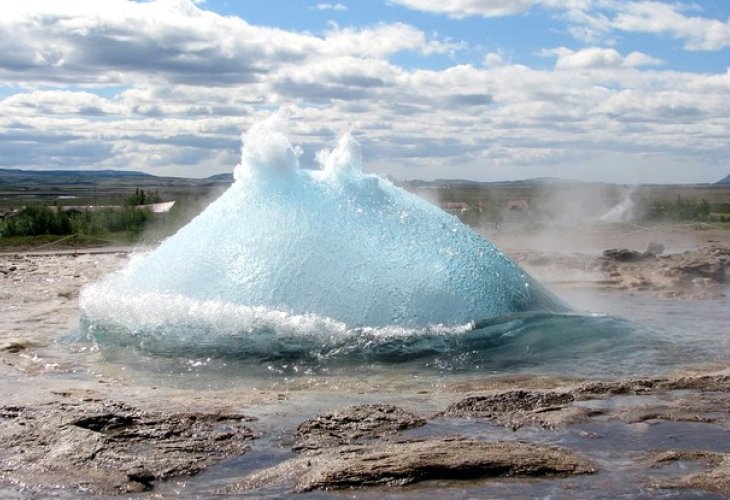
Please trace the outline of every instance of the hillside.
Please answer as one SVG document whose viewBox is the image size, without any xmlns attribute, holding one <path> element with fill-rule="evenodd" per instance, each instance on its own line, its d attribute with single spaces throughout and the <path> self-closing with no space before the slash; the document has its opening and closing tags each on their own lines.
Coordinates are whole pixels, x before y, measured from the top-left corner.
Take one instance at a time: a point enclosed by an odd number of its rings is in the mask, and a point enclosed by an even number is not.
<svg viewBox="0 0 730 500">
<path fill-rule="evenodd" d="M 53 170 L 43 171 L 8 169 L 0 169 L 0 210 L 35 203 L 55 203 L 61 205 L 91 205 L 118 204 L 120 200 L 139 189 L 155 194 L 164 201 L 178 199 L 182 196 L 207 196 L 211 193 L 219 193 L 233 181 L 230 174 L 217 175 L 209 178 L 198 179 L 171 177 L 160 177 L 150 174 L 133 171 L 101 170 L 93 171 L 71 170 Z"/>
</svg>

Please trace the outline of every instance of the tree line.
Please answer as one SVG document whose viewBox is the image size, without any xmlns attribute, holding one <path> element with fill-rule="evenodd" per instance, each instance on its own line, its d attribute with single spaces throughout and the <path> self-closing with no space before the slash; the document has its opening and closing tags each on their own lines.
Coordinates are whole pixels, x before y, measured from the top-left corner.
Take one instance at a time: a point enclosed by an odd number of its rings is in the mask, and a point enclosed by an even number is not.
<svg viewBox="0 0 730 500">
<path fill-rule="evenodd" d="M 679 194 L 675 200 L 652 200 L 646 204 L 645 213 L 644 218 L 651 220 L 663 220 L 686 221 L 698 220 L 703 221 L 710 218 L 711 211 L 711 207 L 708 201 L 704 199 L 696 200 L 691 198 L 681 197 Z"/>
</svg>

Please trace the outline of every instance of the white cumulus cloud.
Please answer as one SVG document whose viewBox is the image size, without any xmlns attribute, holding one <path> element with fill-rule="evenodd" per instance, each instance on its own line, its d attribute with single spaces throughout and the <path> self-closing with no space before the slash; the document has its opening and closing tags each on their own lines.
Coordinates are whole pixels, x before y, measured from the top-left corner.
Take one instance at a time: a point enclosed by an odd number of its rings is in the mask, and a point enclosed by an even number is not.
<svg viewBox="0 0 730 500">
<path fill-rule="evenodd" d="M 333 3 L 319 3 L 314 6 L 314 9 L 322 11 L 330 10 L 337 11 L 346 11 L 347 7 L 341 3 L 331 4 Z"/>
<path fill-rule="evenodd" d="M 0 3 L 0 167 L 49 168 L 132 168 L 160 174 L 203 176 L 231 170 L 238 160 L 240 132 L 281 106 L 291 110 L 292 141 L 303 146 L 302 164 L 314 166 L 313 153 L 342 131 L 353 130 L 363 147 L 364 169 L 407 178 L 455 177 L 492 180 L 543 175 L 645 182 L 657 181 L 658 163 L 675 169 L 664 178 L 678 181 L 711 180 L 727 175 L 730 128 L 730 70 L 714 74 L 672 70 L 649 53 L 624 51 L 597 42 L 583 48 L 557 48 L 542 53 L 555 59 L 554 67 L 516 65 L 509 47 L 473 59 L 475 65 L 458 62 L 420 68 L 399 63 L 398 53 L 451 54 L 462 46 L 404 23 L 332 28 L 321 35 L 260 26 L 234 16 L 222 16 L 190 0 L 71 2 L 26 0 Z M 588 24 L 600 37 L 622 29 L 639 29 L 620 16 L 642 2 L 603 0 L 548 1 L 579 13 L 600 17 Z M 477 9 L 472 15 L 492 15 L 523 12 L 535 2 L 453 2 L 441 2 L 445 14 L 458 16 L 457 7 Z M 559 9 L 543 0 L 536 9 Z M 689 13 L 665 5 L 684 18 Z"/>
<path fill-rule="evenodd" d="M 669 34 L 675 38 L 683 40 L 687 49 L 692 50 L 719 50 L 730 46 L 730 18 L 724 21 L 697 16 L 687 15 L 681 12 L 682 5 L 676 4 L 671 4 L 655 1 L 642 1 L 640 2 L 629 2 L 618 10 L 617 14 L 612 23 L 615 29 L 631 32 L 636 32 L 660 34 Z"/>
<path fill-rule="evenodd" d="M 413 9 L 438 14 L 444 14 L 454 18 L 461 18 L 469 16 L 497 17 L 517 14 L 526 12 L 535 4 L 534 0 L 389 0 L 393 3 Z"/>
<path fill-rule="evenodd" d="M 623 57 L 617 50 L 610 48 L 590 47 L 575 51 L 564 47 L 547 51 L 544 53 L 557 55 L 555 67 L 559 69 L 588 69 L 611 68 L 632 68 L 650 65 L 659 65 L 663 61 L 640 52 L 634 51 Z"/>
</svg>

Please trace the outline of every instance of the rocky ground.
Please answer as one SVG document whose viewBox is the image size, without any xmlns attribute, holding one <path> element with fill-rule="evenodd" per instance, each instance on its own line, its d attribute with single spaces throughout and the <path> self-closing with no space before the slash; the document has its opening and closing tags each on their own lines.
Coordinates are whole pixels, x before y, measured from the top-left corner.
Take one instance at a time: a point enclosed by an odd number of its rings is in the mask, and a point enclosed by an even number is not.
<svg viewBox="0 0 730 500">
<path fill-rule="evenodd" d="M 490 479 L 554 479 L 610 473 L 615 468 L 641 469 L 645 489 L 703 491 L 730 496 L 730 441 L 714 443 L 714 449 L 672 447 L 670 440 L 650 449 L 618 451 L 621 467 L 601 453 L 602 442 L 611 441 L 614 426 L 656 425 L 669 421 L 692 434 L 699 444 L 704 432 L 730 438 L 730 371 L 716 374 L 581 383 L 550 389 L 519 389 L 478 391 L 454 401 L 441 412 L 420 414 L 392 404 L 363 404 L 348 406 L 309 417 L 298 424 L 291 447 L 296 454 L 273 465 L 237 475 L 235 469 L 216 485 L 206 485 L 217 495 L 285 493 L 379 487 L 401 487 L 417 483 L 488 488 Z M 116 401 L 68 398 L 39 405 L 4 405 L 0 409 L 0 489 L 30 495 L 69 491 L 74 495 L 121 494 L 153 490 L 163 481 L 193 475 L 233 456 L 238 460 L 265 435 L 255 430 L 256 419 L 226 408 L 243 405 L 231 397 L 225 409 L 197 411 L 192 401 L 176 410 L 154 410 L 149 402 L 134 406 Z M 697 464 L 697 471 L 668 476 L 657 471 L 669 463 Z M 458 433 L 466 421 L 470 427 L 467 437 Z M 268 429 L 269 434 L 287 433 L 287 429 Z"/>
<path fill-rule="evenodd" d="M 685 299 L 716 299 L 724 297 L 730 278 L 730 231 L 695 224 L 687 225 L 641 227 L 637 226 L 568 228 L 564 227 L 546 228 L 533 232 L 522 230 L 510 232 L 485 231 L 488 237 L 541 281 L 554 282 L 559 285 L 569 282 L 602 290 L 610 290 L 634 293 L 647 293 L 655 296 Z"/>
<path fill-rule="evenodd" d="M 309 418 L 297 427 L 296 456 L 271 467 L 258 471 L 219 489 L 220 493 L 239 493 L 285 485 L 285 491 L 307 492 L 316 489 L 345 489 L 379 486 L 398 486 L 434 480 L 472 480 L 476 478 L 540 478 L 598 474 L 604 466 L 591 459 L 590 443 L 580 452 L 548 444 L 510 439 L 509 434 L 503 434 L 503 440 L 483 440 L 458 436 L 409 438 L 407 430 L 437 425 L 445 420 L 475 419 L 486 427 L 499 426 L 514 431 L 525 426 L 550 432 L 581 424 L 614 422 L 629 424 L 666 421 L 711 425 L 730 438 L 730 372 L 710 375 L 591 382 L 553 390 L 509 390 L 469 396 L 448 406 L 445 411 L 422 417 L 393 405 L 372 404 L 351 406 Z M 661 452 L 646 451 L 635 458 L 637 466 L 646 469 L 647 483 L 665 489 L 698 489 L 730 496 L 730 482 L 727 475 L 730 453 L 707 451 L 669 449 Z M 706 470 L 670 479 L 651 479 L 651 470 L 671 461 L 700 462 Z M 611 438 L 597 433 L 584 433 L 586 441 Z M 631 405 L 616 404 L 621 397 L 638 397 Z M 657 395 L 676 395 L 668 399 L 655 399 Z"/>
<path fill-rule="evenodd" d="M 560 253 L 527 251 L 515 252 L 512 256 L 535 276 L 544 276 L 549 282 L 554 275 L 567 272 L 574 282 L 582 281 L 584 285 L 603 290 L 626 291 L 633 293 L 648 293 L 658 297 L 698 300 L 724 298 L 730 278 L 730 247 L 709 242 L 700 248 L 675 254 L 654 253 L 623 248 L 608 248 L 598 256 L 582 254 L 565 255 Z"/>
<path fill-rule="evenodd" d="M 473 496 L 533 495 L 542 484 L 556 485 L 558 496 L 592 496 L 635 483 L 630 494 L 730 495 L 730 373 L 726 370 L 648 378 L 589 381 L 522 375 L 463 379 L 412 386 L 407 381 L 382 389 L 374 379 L 324 386 L 306 379 L 278 382 L 267 387 L 186 388 L 166 386 L 163 381 L 141 380 L 121 368 L 113 370 L 93 347 L 59 342 L 60 337 L 77 329 L 79 288 L 128 262 L 126 252 L 107 254 L 0 254 L 0 493 L 5 497 L 104 495 L 159 491 L 163 494 L 277 496 L 309 491 L 365 489 L 379 496 L 397 492 L 409 494 L 464 488 Z M 715 300 L 727 291 L 727 268 L 730 263 L 730 240 L 706 234 L 686 246 L 669 237 L 662 252 L 634 234 L 607 237 L 602 248 L 574 253 L 543 245 L 536 247 L 503 235 L 506 251 L 537 277 L 560 286 L 561 280 L 610 292 L 644 294 L 675 298 Z M 274 458 L 252 466 L 246 459 L 271 448 Z"/>
<path fill-rule="evenodd" d="M 151 490 L 153 482 L 179 476 L 195 474 L 228 457 L 244 454 L 255 433 L 245 424 L 249 419 L 243 415 L 220 412 L 193 412 L 148 411 L 122 403 L 106 401 L 83 401 L 35 406 L 0 406 L 0 440 L 2 448 L 2 481 L 23 491 L 46 491 L 64 488 L 91 494 L 118 494 Z"/>
</svg>

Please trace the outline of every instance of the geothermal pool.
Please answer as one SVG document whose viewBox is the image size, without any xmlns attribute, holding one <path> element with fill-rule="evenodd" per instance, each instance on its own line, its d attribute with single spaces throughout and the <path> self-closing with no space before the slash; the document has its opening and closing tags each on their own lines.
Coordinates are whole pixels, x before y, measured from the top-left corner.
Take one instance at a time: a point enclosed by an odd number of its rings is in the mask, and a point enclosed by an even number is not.
<svg viewBox="0 0 730 500">
<path fill-rule="evenodd" d="M 575 496 L 713 498 L 705 491 L 656 488 L 656 483 L 703 470 L 702 463 L 679 462 L 658 469 L 647 466 L 645 460 L 653 451 L 676 449 L 727 452 L 727 428 L 711 420 L 704 423 L 696 418 L 717 419 L 727 407 L 720 393 L 702 390 L 682 390 L 638 396 L 619 396 L 580 403 L 608 409 L 613 413 L 552 430 L 528 427 L 515 431 L 473 418 L 440 419 L 433 416 L 466 396 L 516 389 L 569 387 L 587 380 L 681 375 L 694 368 L 704 372 L 726 368 L 730 346 L 727 330 L 728 300 L 678 300 L 592 288 L 593 276 L 566 278 L 569 268 L 551 272 L 532 267 L 535 276 L 573 308 L 568 312 L 523 311 L 505 314 L 467 326 L 444 327 L 442 331 L 400 327 L 352 328 L 351 337 L 328 355 L 322 343 L 312 343 L 313 351 L 262 352 L 258 357 L 236 351 L 228 356 L 216 343 L 213 350 L 172 343 L 168 352 L 145 348 L 145 344 L 96 343 L 73 335 L 54 343 L 60 332 L 77 330 L 78 310 L 72 288 L 128 264 L 125 254 L 100 255 L 54 255 L 17 257 L 13 280 L 6 280 L 4 325 L 11 331 L 26 332 L 31 348 L 14 354 L 3 353 L 1 390 L 6 405 L 42 403 L 63 412 L 66 408 L 115 401 L 146 409 L 162 408 L 175 412 L 235 411 L 259 419 L 250 424 L 260 436 L 244 455 L 232 457 L 195 476 L 155 482 L 155 491 L 163 495 L 206 496 L 235 484 L 247 475 L 293 458 L 292 446 L 297 426 L 307 418 L 352 404 L 394 404 L 429 419 L 426 426 L 402 433 L 404 439 L 440 438 L 457 435 L 478 440 L 519 440 L 568 448 L 597 463 L 599 472 L 585 477 L 527 480 L 502 479 L 460 482 L 431 482 L 400 489 L 358 490 L 358 495 L 438 498 Z M 624 422 L 621 412 L 680 413 L 703 407 L 704 413 L 690 415 L 691 421 Z M 250 492 L 262 496 L 279 497 L 291 493 L 291 487 L 272 484 Z M 56 478 L 51 490 L 56 494 L 63 488 L 69 498 L 83 495 Z M 3 494 L 16 497 L 21 486 L 4 484 Z M 341 497 L 336 492 L 312 492 L 308 498 Z M 54 481 L 33 471 L 34 482 Z M 261 340 L 274 347 L 270 337 Z"/>
<path fill-rule="evenodd" d="M 501 332 L 507 339 L 488 348 L 480 341 L 475 349 L 408 360 L 340 358 L 340 363 L 309 362 L 300 358 L 242 362 L 240 358 L 163 356 L 107 346 L 103 353 L 105 374 L 141 386 L 154 386 L 159 395 L 178 390 L 194 390 L 198 405 L 221 390 L 233 400 L 242 395 L 275 396 L 278 402 L 246 406 L 245 413 L 259 419 L 255 427 L 263 434 L 245 455 L 226 461 L 197 476 L 158 485 L 161 494 L 205 495 L 248 474 L 276 465 L 297 455 L 290 450 L 297 426 L 307 417 L 351 405 L 385 403 L 397 405 L 426 416 L 435 414 L 465 395 L 533 385 L 553 387 L 585 380 L 663 375 L 692 367 L 707 370 L 724 368 L 730 352 L 725 311 L 730 302 L 645 299 L 614 293 L 592 293 L 556 288 L 574 306 L 614 311 L 632 322 L 607 319 L 616 328 L 599 341 L 579 342 L 579 322 L 572 336 L 563 332 L 559 320 L 552 329 L 549 321 L 538 320 L 534 331 L 513 342 L 524 333 L 518 328 Z M 703 470 L 699 464 L 678 463 L 651 470 L 641 462 L 649 451 L 669 449 L 705 449 L 729 452 L 726 429 L 719 425 L 680 421 L 629 424 L 609 419 L 552 429 L 524 428 L 517 431 L 491 426 L 481 419 L 430 420 L 425 427 L 402 433 L 402 439 L 425 439 L 459 436 L 480 440 L 517 440 L 564 447 L 581 453 L 599 463 L 600 473 L 584 477 L 522 481 L 504 480 L 433 482 L 406 487 L 356 490 L 362 497 L 439 498 L 578 496 L 596 498 L 634 497 L 721 498 L 702 491 L 657 489 L 653 484 Z M 682 407 L 677 401 L 686 395 L 681 393 L 655 396 L 621 396 L 589 404 L 607 405 L 615 411 L 648 405 Z M 257 495 L 277 497 L 292 493 L 289 488 L 265 486 L 254 491 Z M 309 492 L 306 498 L 339 498 L 347 495 L 340 492 Z"/>
</svg>

